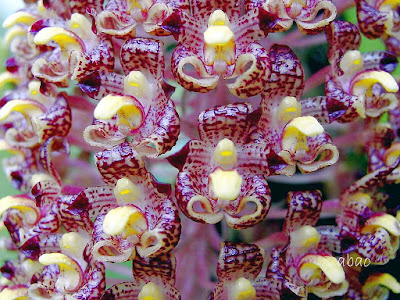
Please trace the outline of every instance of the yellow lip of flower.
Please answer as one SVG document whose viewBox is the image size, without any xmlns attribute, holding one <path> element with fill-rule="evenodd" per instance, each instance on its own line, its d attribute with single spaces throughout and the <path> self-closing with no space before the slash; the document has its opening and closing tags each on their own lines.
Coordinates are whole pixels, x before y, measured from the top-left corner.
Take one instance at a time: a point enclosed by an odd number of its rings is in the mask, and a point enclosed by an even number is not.
<svg viewBox="0 0 400 300">
<path fill-rule="evenodd" d="M 61 276 L 57 279 L 56 286 L 60 291 L 64 290 L 70 292 L 76 291 L 79 287 L 82 277 L 82 272 L 80 267 L 76 261 L 65 255 L 61 253 L 50 253 L 48 254 L 44 254 L 39 257 L 39 262 L 44 265 L 48 265 L 57 264 L 60 269 Z"/>
<path fill-rule="evenodd" d="M 165 298 L 161 290 L 155 283 L 151 282 L 149 282 L 142 287 L 140 292 L 138 296 L 138 300 L 164 300 Z"/>
<path fill-rule="evenodd" d="M 138 199 L 138 198 L 141 194 L 140 187 L 132 182 L 130 179 L 124 177 L 118 180 L 114 189 L 114 194 L 117 200 L 123 203 L 124 202 L 133 202 Z"/>
<path fill-rule="evenodd" d="M 121 206 L 123 207 L 118 207 L 109 211 L 105 217 L 103 223 L 103 228 L 105 233 L 112 236 L 120 234 L 125 232 L 125 236 L 142 234 L 147 228 L 147 221 L 144 215 L 137 208 L 130 206 Z"/>
<path fill-rule="evenodd" d="M 381 227 L 388 231 L 391 234 L 397 237 L 400 236 L 400 222 L 393 216 L 389 214 L 381 214 L 383 215 L 376 216 L 371 218 L 367 220 L 364 226 L 361 231 L 361 234 L 374 232 L 376 229 Z"/>
<path fill-rule="evenodd" d="M 4 288 L 0 293 L 0 300 L 28 300 L 28 288 L 24 286 L 23 287 L 13 288 Z"/>
<path fill-rule="evenodd" d="M 94 111 L 94 115 L 95 119 L 108 120 L 112 118 L 117 114 L 118 120 L 118 124 L 121 125 L 128 126 L 132 130 L 139 128 L 142 123 L 143 119 L 143 110 L 138 101 L 134 100 L 134 98 L 127 96 L 121 96 L 107 95 L 106 97 L 102 98 L 96 107 Z"/>
<path fill-rule="evenodd" d="M 2 88 L 5 84 L 10 83 L 15 84 L 19 84 L 20 82 L 21 81 L 19 76 L 15 74 L 8 72 L 2 72 L 4 73 L 0 73 L 0 88 Z"/>
<path fill-rule="evenodd" d="M 305 225 L 290 233 L 290 243 L 291 247 L 306 249 L 312 247 L 317 246 L 321 240 L 321 236 L 314 227 L 306 225 Z"/>
<path fill-rule="evenodd" d="M 34 15 L 27 12 L 21 11 L 19 11 L 7 17 L 5 21 L 3 23 L 3 28 L 9 28 L 17 24 L 23 24 L 29 26 L 33 24 L 37 19 L 38 18 Z"/>
<path fill-rule="evenodd" d="M 45 27 L 36 34 L 34 38 L 34 43 L 37 45 L 45 45 L 52 41 L 56 42 L 60 47 L 62 51 L 68 52 L 74 50 L 76 50 L 80 52 L 84 52 L 84 47 L 78 36 L 72 32 L 63 28 L 57 27 Z"/>
<path fill-rule="evenodd" d="M 5 38 L 4 36 L 4 41 L 6 45 L 10 44 L 13 39 L 19 36 L 27 37 L 27 31 L 23 28 L 20 26 L 15 26 L 7 31 Z"/>
<path fill-rule="evenodd" d="M 363 295 L 373 297 L 377 289 L 382 288 L 390 290 L 394 293 L 399 294 L 400 292 L 400 285 L 396 278 L 391 275 L 387 273 L 380 273 L 376 274 L 370 275 L 364 284 L 361 290 Z"/>
<path fill-rule="evenodd" d="M 282 138 L 282 150 L 288 150 L 289 152 L 296 151 L 299 149 L 303 149 L 308 151 L 307 137 L 312 137 L 319 134 L 323 134 L 324 130 L 320 123 L 312 116 L 307 116 L 303 117 L 299 117 L 295 118 L 285 127 Z"/>
<path fill-rule="evenodd" d="M 210 191 L 211 196 L 221 200 L 235 200 L 239 196 L 243 179 L 236 170 L 230 171 L 226 171 L 218 169 L 209 175 L 210 181 Z"/>
<path fill-rule="evenodd" d="M 386 92 L 395 93 L 399 90 L 399 87 L 392 75 L 384 71 L 368 71 L 360 73 L 353 78 L 353 83 L 350 90 L 355 95 L 360 96 L 365 94 L 370 97 L 372 86 L 377 83 L 382 85 Z"/>
<path fill-rule="evenodd" d="M 6 103 L 0 110 L 0 121 L 3 121 L 7 119 L 11 113 L 15 111 L 20 113 L 24 116 L 28 123 L 30 123 L 31 118 L 41 115 L 44 113 L 44 108 L 42 108 L 40 104 L 29 100 L 25 100 L 15 99 L 17 100 L 12 100 Z"/>
<path fill-rule="evenodd" d="M 318 270 L 320 269 L 333 284 L 339 284 L 345 281 L 345 274 L 342 267 L 336 258 L 332 256 L 326 256 L 314 254 L 310 254 L 303 257 L 299 262 L 300 268 L 298 272 L 300 277 L 303 281 L 307 282 L 319 274 Z"/>
<path fill-rule="evenodd" d="M 361 203 L 367 206 L 367 207 L 371 207 L 373 203 L 373 201 L 370 195 L 366 193 L 363 193 L 359 192 L 355 194 L 350 196 L 349 201 L 353 201 Z"/>
<path fill-rule="evenodd" d="M 237 300 L 252 300 L 256 299 L 256 291 L 254 287 L 251 282 L 247 279 L 243 277 L 241 277 L 235 281 L 232 286 L 231 297 L 232 299 Z"/>
<path fill-rule="evenodd" d="M 221 10 L 215 10 L 211 15 L 208 21 L 208 29 L 204 32 L 205 50 L 205 61 L 207 65 L 212 65 L 217 60 L 223 60 L 229 65 L 234 64 L 235 50 L 234 34 L 230 27 L 230 23 L 226 14 Z"/>
<path fill-rule="evenodd" d="M 400 155 L 400 143 L 393 143 L 390 148 L 386 150 L 384 154 L 383 159 L 386 165 L 389 166 L 395 163 L 399 157 Z"/>
<path fill-rule="evenodd" d="M 302 109 L 300 104 L 295 97 L 284 97 L 281 102 L 278 109 L 278 116 L 279 120 L 283 123 L 286 123 L 297 117 L 300 117 Z"/>
<path fill-rule="evenodd" d="M 17 209 L 23 213 L 26 218 L 26 221 L 30 224 L 35 224 L 38 219 L 40 216 L 40 212 L 35 203 L 33 200 L 19 196 L 6 196 L 0 200 L 0 216 L 4 214 L 7 210 L 13 208 L 13 209 Z"/>
<path fill-rule="evenodd" d="M 358 71 L 362 69 L 364 64 L 364 60 L 359 50 L 348 50 L 343 56 L 340 62 L 340 68 L 344 71 L 345 75 L 347 73 L 353 73 Z"/>
</svg>

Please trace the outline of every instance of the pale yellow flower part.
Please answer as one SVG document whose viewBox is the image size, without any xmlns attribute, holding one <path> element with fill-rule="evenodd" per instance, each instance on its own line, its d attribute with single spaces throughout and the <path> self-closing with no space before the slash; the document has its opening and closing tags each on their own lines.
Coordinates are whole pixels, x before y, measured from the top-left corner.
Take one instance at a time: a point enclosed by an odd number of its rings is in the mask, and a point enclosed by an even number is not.
<svg viewBox="0 0 400 300">
<path fill-rule="evenodd" d="M 138 197 L 142 194 L 140 190 L 140 187 L 132 182 L 129 178 L 124 177 L 118 180 L 113 190 L 115 195 L 116 199 L 122 202 L 133 202 L 138 199 Z"/>
<path fill-rule="evenodd" d="M 60 27 L 45 27 L 36 34 L 34 38 L 34 43 L 37 45 L 45 45 L 52 41 L 56 42 L 60 47 L 62 51 L 68 51 L 76 50 L 80 52 L 84 51 L 83 47 L 77 38 L 77 36 L 70 31 Z"/>
<path fill-rule="evenodd" d="M 291 247 L 300 248 L 305 248 L 316 247 L 319 243 L 321 239 L 321 236 L 314 227 L 307 225 L 305 225 L 290 233 L 290 243 Z"/>
<path fill-rule="evenodd" d="M 210 188 L 212 196 L 218 199 L 223 200 L 234 200 L 238 197 L 240 192 L 243 179 L 236 170 L 229 171 L 225 171 L 218 168 L 217 170 L 210 174 Z"/>
<path fill-rule="evenodd" d="M 339 284 L 345 281 L 345 274 L 342 267 L 336 258 L 332 256 L 324 256 L 315 254 L 311 254 L 303 257 L 299 263 L 300 267 L 299 274 L 302 280 L 308 282 L 312 279 L 319 274 L 319 268 L 332 283 Z"/>
<path fill-rule="evenodd" d="M 28 288 L 26 287 L 18 287 L 20 288 L 16 288 L 10 289 L 12 288 L 7 288 L 3 289 L 0 293 L 0 300 L 28 300 L 27 292 Z"/>
<path fill-rule="evenodd" d="M 49 254 L 44 254 L 39 257 L 39 262 L 45 266 L 55 264 L 59 265 L 60 271 L 60 275 L 57 280 L 56 286 L 59 291 L 63 291 L 72 292 L 76 290 L 79 286 L 82 276 L 80 267 L 75 260 L 61 253 L 47 253 Z"/>
<path fill-rule="evenodd" d="M 247 279 L 243 277 L 241 277 L 235 281 L 232 286 L 231 297 L 234 300 L 255 300 L 256 298 L 256 291 L 254 287 L 251 282 Z"/>
<path fill-rule="evenodd" d="M 96 107 L 94 111 L 94 116 L 96 119 L 107 120 L 112 119 L 117 113 L 118 119 L 118 124 L 128 126 L 132 130 L 137 128 L 141 125 L 143 118 L 141 109 L 137 105 L 132 98 L 125 96 L 121 96 L 107 95 L 106 97 L 102 98 Z"/>
<path fill-rule="evenodd" d="M 364 226 L 361 231 L 361 233 L 370 233 L 375 231 L 376 229 L 381 227 L 388 231 L 391 234 L 397 237 L 400 236 L 400 222 L 393 216 L 389 214 L 385 214 L 377 216 L 371 218 L 366 221 Z"/>
<path fill-rule="evenodd" d="M 20 79 L 17 75 L 6 71 L 0 74 L 0 88 L 2 88 L 5 84 L 9 83 L 16 84 L 20 83 Z"/>
<path fill-rule="evenodd" d="M 223 140 L 219 141 L 214 151 L 213 159 L 217 166 L 221 167 L 225 170 L 231 169 L 237 165 L 237 150 L 234 144 L 230 139 L 224 138 Z"/>
<path fill-rule="evenodd" d="M 149 282 L 143 286 L 138 296 L 138 300 L 165 300 L 165 298 L 161 290 L 155 283 L 151 282 Z"/>
<path fill-rule="evenodd" d="M 103 228 L 105 233 L 112 236 L 120 234 L 125 232 L 126 236 L 130 235 L 134 235 L 141 234 L 147 229 L 147 221 L 143 214 L 136 208 L 131 206 L 121 206 L 123 207 L 118 207 L 109 211 L 105 217 L 103 223 Z"/>
<path fill-rule="evenodd" d="M 24 24 L 28 26 L 32 25 L 37 19 L 38 18 L 34 15 L 30 13 L 22 11 L 19 11 L 7 17 L 5 21 L 3 23 L 3 28 L 9 28 L 17 24 Z"/>
<path fill-rule="evenodd" d="M 375 296 L 376 294 L 381 295 L 379 294 L 389 295 L 389 290 L 396 294 L 400 294 L 400 284 L 395 277 L 387 273 L 380 273 L 376 274 L 370 275 L 362 287 L 361 291 L 364 296 L 371 297 Z M 374 299 L 379 299 L 381 298 L 371 298 Z M 382 298 L 383 300 L 387 298 Z"/>
<path fill-rule="evenodd" d="M 40 212 L 33 200 L 15 195 L 17 196 L 6 196 L 0 200 L 0 216 L 4 214 L 7 210 L 12 208 L 17 209 L 22 212 L 25 217 L 27 222 L 32 225 L 36 223 L 36 222 L 40 216 Z"/>
</svg>

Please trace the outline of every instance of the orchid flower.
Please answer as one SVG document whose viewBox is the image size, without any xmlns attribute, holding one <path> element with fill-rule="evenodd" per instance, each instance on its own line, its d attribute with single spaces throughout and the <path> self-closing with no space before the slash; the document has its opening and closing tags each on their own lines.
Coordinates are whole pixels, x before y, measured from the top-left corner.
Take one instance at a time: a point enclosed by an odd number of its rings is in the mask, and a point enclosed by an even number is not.
<svg viewBox="0 0 400 300">
<path fill-rule="evenodd" d="M 300 62 L 291 49 L 285 46 L 275 45 L 270 48 L 271 65 L 272 73 L 271 79 L 262 94 L 261 111 L 261 115 L 258 126 L 266 142 L 273 151 L 278 154 L 280 158 L 284 160 L 287 165 L 285 168 L 279 171 L 281 174 L 294 175 L 297 165 L 302 172 L 312 172 L 324 167 L 334 164 L 338 159 L 338 150 L 331 142 L 330 138 L 316 118 L 302 115 L 302 107 L 298 99 L 301 97 L 304 86 L 304 76 L 302 67 Z"/>
<path fill-rule="evenodd" d="M 163 81 L 164 57 L 161 51 L 163 44 L 152 39 L 129 39 L 122 47 L 120 56 L 123 69 L 127 75 L 123 76 L 113 73 L 112 77 L 98 73 L 93 74 L 81 82 L 81 88 L 85 91 L 89 91 L 90 96 L 100 100 L 94 111 L 95 122 L 84 130 L 84 138 L 91 145 L 108 149 L 121 143 L 127 138 L 132 138 L 132 145 L 141 155 L 155 157 L 166 152 L 174 146 L 179 134 L 179 117 L 172 102 L 169 98 L 171 94 L 171 87 Z M 102 85 L 102 77 L 111 85 L 109 90 L 106 85 Z M 148 46 L 152 51 L 147 51 Z"/>
<path fill-rule="evenodd" d="M 179 42 L 173 53 L 171 61 L 171 70 L 179 83 L 188 90 L 205 93 L 215 88 L 220 78 L 227 79 L 234 78 L 234 82 L 226 85 L 233 95 L 242 98 L 253 96 L 261 92 L 269 77 L 269 63 L 267 51 L 260 45 L 254 42 L 267 35 L 272 21 L 268 13 L 261 9 L 253 9 L 241 16 L 240 5 L 232 0 L 220 3 L 212 1 L 206 5 L 198 6 L 192 1 L 192 10 L 191 14 L 182 10 L 175 12 L 164 21 L 162 27 L 171 32 Z M 194 72 L 188 72 L 186 65 L 194 67 Z"/>
<path fill-rule="evenodd" d="M 168 186 L 157 183 L 152 176 L 146 169 L 143 161 L 137 153 L 132 149 L 128 143 L 124 143 L 114 148 L 97 153 L 96 162 L 99 170 L 108 186 L 90 187 L 71 198 L 66 209 L 71 217 L 70 222 L 82 222 L 82 226 L 93 229 L 93 254 L 96 260 L 118 262 L 135 259 L 137 253 L 141 257 L 155 256 L 170 252 L 177 244 L 180 234 L 180 222 L 177 209 L 172 201 L 168 197 L 171 191 Z"/>
<path fill-rule="evenodd" d="M 187 217 L 198 222 L 214 224 L 225 218 L 228 225 L 236 229 L 252 226 L 261 221 L 267 213 L 270 205 L 270 196 L 269 188 L 264 176 L 269 174 L 268 160 L 272 161 L 275 157 L 265 145 L 260 143 L 256 140 L 252 140 L 251 132 L 252 122 L 252 107 L 248 104 L 233 104 L 204 111 L 199 117 L 199 130 L 200 140 L 192 140 L 176 155 L 169 159 L 180 170 L 176 184 L 176 196 L 179 206 Z"/>
<path fill-rule="evenodd" d="M 399 221 L 393 215 L 377 210 L 381 205 L 377 202 L 382 199 L 378 194 L 374 194 L 379 186 L 383 183 L 385 179 L 397 166 L 398 162 L 390 167 L 385 166 L 373 172 L 368 174 L 352 185 L 341 195 L 341 213 L 337 218 L 337 222 L 339 227 L 353 235 L 357 241 L 352 249 L 358 255 L 365 259 L 369 259 L 374 264 L 384 264 L 394 258 L 399 247 L 400 225 Z"/>
<path fill-rule="evenodd" d="M 397 56 L 400 54 L 399 45 L 400 40 L 399 29 L 399 16 L 398 9 L 399 5 L 398 1 L 387 1 L 365 0 L 356 0 L 357 10 L 357 18 L 361 32 L 367 37 L 371 39 L 382 38 L 388 50 Z"/>
<path fill-rule="evenodd" d="M 176 264 L 175 257 L 171 254 L 152 258 L 138 259 L 133 261 L 132 270 L 135 282 L 127 282 L 115 285 L 108 289 L 100 299 L 102 300 L 115 299 L 135 299 L 142 300 L 153 299 L 157 300 L 168 299 L 181 300 L 179 292 L 175 287 L 175 272 Z"/>
<path fill-rule="evenodd" d="M 285 261 L 286 273 L 284 276 L 284 286 L 300 297 L 307 297 L 308 293 L 313 293 L 319 297 L 324 298 L 343 295 L 347 290 L 348 286 L 343 269 L 335 257 L 330 252 L 325 250 L 321 251 L 318 246 L 324 243 L 324 237 L 315 226 L 318 220 L 321 209 L 321 193 L 318 191 L 311 191 L 307 192 L 289 192 L 287 199 L 289 208 L 283 226 L 284 232 L 290 236 L 290 242 L 286 249 L 286 257 Z"/>
<path fill-rule="evenodd" d="M 41 79 L 46 82 L 53 82 L 61 86 L 67 86 L 69 79 L 79 79 L 91 72 L 98 70 L 112 71 L 114 66 L 114 60 L 111 42 L 105 38 L 100 38 L 93 32 L 91 17 L 87 12 L 93 14 L 101 9 L 101 1 L 94 1 L 87 7 L 77 1 L 68 2 L 46 1 L 46 5 L 41 6 L 44 16 L 31 25 L 30 32 L 34 43 L 39 46 L 47 46 L 42 56 L 37 58 L 32 66 L 32 72 L 34 76 Z M 54 12 L 59 13 L 59 17 L 55 19 L 52 18 Z"/>
<path fill-rule="evenodd" d="M 30 299 L 39 300 L 50 299 L 97 299 L 103 294 L 105 287 L 105 278 L 104 265 L 94 259 L 91 253 L 91 247 L 87 233 L 69 232 L 62 235 L 58 240 L 59 252 L 48 253 L 42 254 L 39 258 L 39 262 L 45 266 L 41 275 L 37 283 L 32 284 L 28 289 L 28 295 Z"/>
<path fill-rule="evenodd" d="M 95 16 L 95 22 L 97 30 L 102 33 L 119 38 L 125 38 L 134 37 L 137 25 L 142 24 L 145 32 L 158 36 L 168 35 L 171 33 L 162 28 L 162 22 L 176 10 L 189 10 L 189 3 L 183 0 L 165 1 L 142 0 L 138 1 L 134 0 L 113 0 L 108 2 L 104 10 Z"/>
<path fill-rule="evenodd" d="M 302 108 L 308 114 L 315 116 L 322 121 L 330 123 L 334 121 L 343 122 L 350 122 L 358 117 L 365 118 L 376 118 L 385 112 L 393 109 L 399 104 L 395 94 L 399 89 L 398 84 L 390 73 L 394 70 L 397 64 L 397 58 L 392 54 L 385 52 L 374 52 L 361 54 L 358 50 L 360 43 L 360 35 L 357 28 L 352 23 L 341 21 L 335 21 L 326 29 L 329 45 L 329 51 L 328 55 L 332 72 L 328 76 L 325 87 L 326 91 L 326 96 L 308 100 L 302 102 Z"/>
<path fill-rule="evenodd" d="M 261 7 L 264 9 L 278 20 L 271 30 L 273 32 L 288 31 L 291 27 L 295 21 L 298 27 L 298 28 L 302 33 L 309 34 L 315 34 L 320 32 L 333 21 L 336 17 L 337 10 L 333 2 L 329 0 L 270 0 L 256 1 L 252 0 L 247 2 L 246 5 L 247 9 L 251 9 L 255 7 Z M 323 11 L 323 15 L 319 16 L 320 11 Z"/>
<path fill-rule="evenodd" d="M 230 299 L 234 300 L 245 299 L 265 299 L 264 289 L 266 288 L 267 282 L 264 278 L 258 278 L 259 272 L 260 274 L 264 261 L 264 249 L 252 244 L 224 242 L 220 246 L 220 251 L 217 269 L 218 282 L 209 299 L 214 300 Z"/>
</svg>

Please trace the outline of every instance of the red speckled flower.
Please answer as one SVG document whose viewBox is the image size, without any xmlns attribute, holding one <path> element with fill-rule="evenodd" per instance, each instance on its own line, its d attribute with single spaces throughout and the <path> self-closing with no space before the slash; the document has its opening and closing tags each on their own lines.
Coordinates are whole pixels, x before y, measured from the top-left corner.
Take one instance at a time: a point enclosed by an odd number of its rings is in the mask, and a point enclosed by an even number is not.
<svg viewBox="0 0 400 300">
<path fill-rule="evenodd" d="M 181 150 L 180 154 L 169 160 L 180 170 L 176 184 L 176 195 L 179 206 L 186 216 L 196 221 L 214 224 L 225 218 L 229 226 L 237 229 L 252 226 L 262 220 L 267 213 L 270 205 L 270 193 L 268 185 L 264 177 L 269 174 L 268 160 L 272 161 L 275 157 L 265 144 L 261 143 L 251 135 L 252 125 L 252 110 L 250 104 L 233 104 L 233 105 L 218 107 L 204 111 L 199 117 L 199 127 L 200 140 L 192 140 Z"/>
</svg>

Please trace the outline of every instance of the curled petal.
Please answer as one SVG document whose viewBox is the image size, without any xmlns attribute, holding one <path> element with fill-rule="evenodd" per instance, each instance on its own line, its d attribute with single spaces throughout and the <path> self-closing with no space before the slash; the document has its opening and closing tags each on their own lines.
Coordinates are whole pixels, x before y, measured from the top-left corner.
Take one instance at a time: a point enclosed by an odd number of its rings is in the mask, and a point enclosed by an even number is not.
<svg viewBox="0 0 400 300">
<path fill-rule="evenodd" d="M 253 226 L 263 220 L 269 211 L 271 200 L 270 190 L 268 184 L 265 179 L 261 176 L 252 176 L 246 179 L 243 189 L 245 192 L 243 196 L 240 200 L 237 209 L 234 214 L 227 209 L 226 210 L 226 221 L 228 225 L 235 229 L 241 229 Z M 255 208 L 251 207 L 251 211 L 247 210 L 247 207 L 249 204 L 255 206 Z"/>
<path fill-rule="evenodd" d="M 158 209 L 162 211 L 161 217 L 157 219 L 154 228 L 151 219 L 150 222 L 152 228 L 143 233 L 140 239 L 140 245 L 137 246 L 137 252 L 142 257 L 147 257 L 160 254 L 161 253 L 169 253 L 177 244 L 179 240 L 181 231 L 181 226 L 178 211 L 173 202 L 166 198 Z"/>
<path fill-rule="evenodd" d="M 307 13 L 300 15 L 296 21 L 300 31 L 309 34 L 315 34 L 320 32 L 330 24 L 336 18 L 337 12 L 335 5 L 331 1 L 327 1 L 321 0 L 323 1 L 316 1 L 316 5 L 312 7 L 312 9 L 307 8 Z M 320 19 L 317 16 L 322 9 L 324 11 L 323 15 Z"/>
<path fill-rule="evenodd" d="M 387 273 L 378 273 L 369 276 L 363 286 L 361 291 L 364 296 L 369 298 L 380 299 L 388 299 L 390 291 L 399 295 L 400 291 L 400 285 L 396 278 L 391 275 Z"/>
<path fill-rule="evenodd" d="M 136 23 L 130 16 L 123 12 L 116 11 L 112 11 L 104 10 L 100 14 L 96 16 L 96 26 L 99 31 L 108 35 L 115 36 L 119 37 L 134 36 Z"/>
<path fill-rule="evenodd" d="M 1 203 L 0 216 L 10 209 L 15 209 L 19 210 L 26 222 L 31 225 L 35 224 L 37 222 L 41 215 L 39 210 L 36 206 L 34 201 L 28 197 L 20 195 L 22 196 L 8 196 L 1 199 L 0 202 Z"/>
<path fill-rule="evenodd" d="M 3 28 L 9 28 L 17 24 L 21 24 L 29 26 L 33 24 L 37 19 L 37 16 L 34 15 L 26 11 L 19 11 L 7 17 L 5 21 L 3 23 Z"/>
<path fill-rule="evenodd" d="M 85 48 L 84 43 L 78 36 L 71 31 L 69 31 L 63 28 L 57 27 L 45 27 L 36 34 L 34 39 L 34 43 L 38 45 L 45 45 L 51 42 L 55 42 L 59 45 L 62 51 L 69 51 L 76 50 L 84 53 Z"/>
<path fill-rule="evenodd" d="M 247 98 L 258 94 L 263 90 L 269 78 L 270 67 L 269 64 L 269 57 L 267 52 L 264 48 L 257 44 L 251 44 L 247 52 L 247 53 L 239 55 L 236 61 L 234 74 L 239 74 L 234 83 L 226 85 L 232 94 L 240 98 Z M 251 63 L 250 67 L 246 71 L 242 72 L 249 63 Z"/>
<path fill-rule="evenodd" d="M 3 121 L 7 119 L 12 112 L 19 112 L 24 115 L 25 118 L 32 118 L 32 117 L 41 115 L 45 111 L 44 107 L 35 101 L 29 100 L 21 100 L 17 99 L 19 100 L 12 100 L 7 102 L 0 110 L 0 121 Z"/>
<path fill-rule="evenodd" d="M 319 268 L 332 283 L 339 284 L 345 280 L 345 274 L 342 267 L 339 262 L 335 258 L 331 256 L 313 255 L 310 254 L 305 256 L 300 260 L 298 270 L 299 275 L 302 280 L 308 283 L 313 283 L 316 279 L 314 277 Z M 316 283 L 318 283 L 319 277 Z"/>
<path fill-rule="evenodd" d="M 136 257 L 135 245 L 130 242 L 126 239 L 119 235 L 115 236 L 110 236 L 104 233 L 103 227 L 103 223 L 105 216 L 104 214 L 98 216 L 95 221 L 94 226 L 93 239 L 94 237 L 94 244 L 92 250 L 94 260 L 98 260 L 104 262 L 123 262 L 132 259 L 132 260 Z M 136 238 L 134 242 L 138 241 Z"/>
<path fill-rule="evenodd" d="M 173 52 L 173 56 L 171 60 L 171 66 L 174 76 L 181 85 L 185 88 L 191 91 L 200 92 L 205 93 L 215 88 L 218 84 L 219 76 L 210 76 L 207 72 L 203 63 L 198 57 L 193 55 L 189 50 L 182 46 L 178 46 Z M 191 75 L 187 74 L 184 68 L 188 64 L 192 65 L 200 78 L 197 78 Z"/>
<path fill-rule="evenodd" d="M 0 293 L 0 300 L 27 300 L 28 298 L 28 288 L 25 286 L 17 286 L 19 285 L 8 288 L 4 288 Z"/>
<path fill-rule="evenodd" d="M 397 237 L 400 236 L 400 223 L 394 216 L 387 214 L 383 214 L 381 215 L 375 216 L 370 218 L 366 221 L 364 226 L 361 231 L 361 233 L 373 232 L 375 228 L 376 229 L 380 227 L 384 228 L 386 230 L 392 235 Z"/>
<path fill-rule="evenodd" d="M 86 127 L 83 133 L 83 136 L 85 140 L 89 145 L 106 149 L 110 149 L 124 142 L 126 136 L 119 132 L 119 127 L 117 122 L 117 118 L 116 116 L 109 120 L 95 120 L 92 125 Z"/>
<path fill-rule="evenodd" d="M 127 126 L 132 130 L 139 128 L 143 121 L 144 115 L 144 110 L 142 106 L 139 101 L 132 97 L 126 96 L 118 96 L 108 95 L 101 100 L 96 107 L 94 113 L 94 117 L 98 119 L 107 120 L 111 119 L 115 115 L 117 115 L 117 121 L 119 125 Z"/>
<path fill-rule="evenodd" d="M 108 212 L 105 217 L 103 223 L 103 229 L 106 234 L 111 235 L 116 235 L 125 232 L 126 235 L 133 235 L 142 234 L 148 227 L 146 218 L 144 216 L 138 209 L 132 206 L 123 206 L 112 209 Z"/>
<path fill-rule="evenodd" d="M 60 269 L 60 275 L 57 280 L 56 285 L 57 290 L 65 292 L 73 292 L 77 290 L 81 285 L 83 276 L 82 271 L 80 267 L 76 261 L 65 255 L 60 253 L 53 253 L 49 254 L 44 254 L 39 257 L 39 262 L 47 266 L 48 265 L 57 264 Z"/>
</svg>

